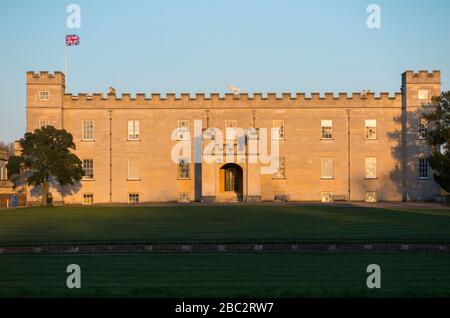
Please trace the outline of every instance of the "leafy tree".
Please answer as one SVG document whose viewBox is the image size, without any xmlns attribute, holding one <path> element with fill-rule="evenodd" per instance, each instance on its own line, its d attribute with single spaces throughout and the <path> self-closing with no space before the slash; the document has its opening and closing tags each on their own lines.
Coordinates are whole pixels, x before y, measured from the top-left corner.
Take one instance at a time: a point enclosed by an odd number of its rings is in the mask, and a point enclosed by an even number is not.
<svg viewBox="0 0 450 318">
<path fill-rule="evenodd" d="M 76 150 L 72 135 L 65 130 L 60 130 L 51 126 L 47 126 L 40 129 L 36 129 L 33 133 L 26 133 L 19 142 L 22 149 L 20 156 L 12 156 L 9 160 L 7 165 L 8 173 L 16 186 L 22 178 L 30 185 L 35 186 L 40 186 L 42 189 L 42 198 L 41 205 L 47 205 L 49 197 L 49 187 L 50 181 L 54 180 L 62 186 L 67 185 L 73 185 L 79 182 L 84 174 L 81 161 L 75 154 L 71 153 L 70 149 Z"/>
<path fill-rule="evenodd" d="M 435 172 L 434 177 L 435 180 L 445 191 L 450 192 L 450 154 L 449 150 L 450 144 L 450 91 L 442 92 L 441 96 L 433 97 L 432 102 L 436 107 L 434 112 L 424 115 L 424 117 L 428 122 L 429 127 L 426 136 L 427 143 L 431 146 L 432 151 L 428 161 Z"/>
</svg>

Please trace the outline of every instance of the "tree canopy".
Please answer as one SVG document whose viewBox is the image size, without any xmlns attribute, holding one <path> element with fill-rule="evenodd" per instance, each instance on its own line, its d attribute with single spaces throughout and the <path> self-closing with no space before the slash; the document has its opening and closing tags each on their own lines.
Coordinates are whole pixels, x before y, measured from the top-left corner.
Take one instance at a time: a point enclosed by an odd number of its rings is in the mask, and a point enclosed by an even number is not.
<svg viewBox="0 0 450 318">
<path fill-rule="evenodd" d="M 8 172 L 15 186 L 23 179 L 29 185 L 42 187 L 42 205 L 47 205 L 49 193 L 49 182 L 53 181 L 62 186 L 69 185 L 73 185 L 79 182 L 84 174 L 81 160 L 74 154 L 70 151 L 77 149 L 73 141 L 73 136 L 64 129 L 60 130 L 50 126 L 46 126 L 36 130 L 32 133 L 26 133 L 23 138 L 19 141 L 21 148 L 21 156 L 11 156 L 7 165 Z"/>
<path fill-rule="evenodd" d="M 434 170 L 434 179 L 445 191 L 450 192 L 450 154 L 449 150 L 450 144 L 450 91 L 442 92 L 441 96 L 433 97 L 432 102 L 436 107 L 434 112 L 424 115 L 424 117 L 428 122 L 428 130 L 426 136 L 427 143 L 431 146 L 431 154 L 429 158 L 430 167 Z"/>
</svg>

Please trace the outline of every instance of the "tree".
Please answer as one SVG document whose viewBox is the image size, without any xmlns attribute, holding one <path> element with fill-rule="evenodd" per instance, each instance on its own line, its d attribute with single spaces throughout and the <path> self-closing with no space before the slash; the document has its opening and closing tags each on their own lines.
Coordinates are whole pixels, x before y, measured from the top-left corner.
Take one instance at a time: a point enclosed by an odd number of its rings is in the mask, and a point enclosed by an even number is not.
<svg viewBox="0 0 450 318">
<path fill-rule="evenodd" d="M 450 114 L 450 91 L 442 92 L 441 96 L 433 97 L 432 104 L 436 107 L 434 112 L 424 115 L 424 117 L 428 122 L 428 130 L 425 137 L 428 143 L 431 147 L 431 154 L 429 158 L 430 167 L 435 171 L 434 178 L 435 180 L 445 191 L 450 192 Z"/>
<path fill-rule="evenodd" d="M 84 174 L 81 161 L 75 154 L 71 153 L 70 149 L 76 150 L 76 147 L 73 141 L 73 136 L 64 129 L 60 130 L 51 126 L 47 126 L 40 129 L 36 129 L 33 133 L 26 133 L 19 142 L 22 149 L 20 156 L 12 156 L 9 160 L 7 166 L 8 172 L 15 186 L 21 179 L 25 179 L 28 185 L 39 186 L 42 188 L 42 198 L 41 205 L 47 205 L 49 194 L 49 187 L 50 181 L 56 181 L 60 186 L 69 185 L 73 185 L 79 182 Z"/>
</svg>

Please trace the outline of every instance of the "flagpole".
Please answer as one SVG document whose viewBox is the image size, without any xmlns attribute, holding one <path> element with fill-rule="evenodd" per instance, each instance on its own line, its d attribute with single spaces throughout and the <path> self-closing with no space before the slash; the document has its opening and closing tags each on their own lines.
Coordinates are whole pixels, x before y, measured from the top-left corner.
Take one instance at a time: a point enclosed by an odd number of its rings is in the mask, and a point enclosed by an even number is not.
<svg viewBox="0 0 450 318">
<path fill-rule="evenodd" d="M 67 45 L 65 42 L 65 55 L 64 70 L 65 80 L 66 92 L 68 88 L 67 89 L 68 84 L 67 86 L 68 79 L 67 81 L 68 76 L 67 71 L 67 66 L 68 54 Z"/>
</svg>

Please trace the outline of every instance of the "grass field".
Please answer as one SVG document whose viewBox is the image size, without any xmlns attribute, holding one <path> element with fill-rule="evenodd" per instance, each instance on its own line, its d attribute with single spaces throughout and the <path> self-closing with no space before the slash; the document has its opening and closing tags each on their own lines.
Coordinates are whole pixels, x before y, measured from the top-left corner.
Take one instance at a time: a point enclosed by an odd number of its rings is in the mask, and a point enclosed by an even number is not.
<svg viewBox="0 0 450 318">
<path fill-rule="evenodd" d="M 450 241 L 450 210 L 382 209 L 357 207 L 297 206 L 178 206 L 156 207 L 64 207 L 0 210 L 0 241 L 47 240 L 177 240 L 336 240 L 401 241 L 409 240 L 422 241 Z"/>
<path fill-rule="evenodd" d="M 374 254 L 279 254 L 237 255 L 192 255 L 93 255 L 89 256 L 47 255 L 0 256 L 0 297 L 450 297 L 450 255 Z M 369 290 L 366 286 L 366 267 L 373 263 L 381 266 L 381 290 Z M 73 263 L 81 266 L 81 289 L 66 289 L 66 267 Z"/>
<path fill-rule="evenodd" d="M 0 255 L 0 297 L 450 297 L 450 255 L 334 253 L 304 253 L 300 254 L 158 254 L 136 255 Z M 327 206 L 221 206 L 97 207 L 65 207 L 0 210 L 0 244 L 11 241 L 109 240 L 113 241 L 128 240 L 305 240 L 399 241 L 450 242 L 450 210 L 385 209 Z M 80 264 L 82 271 L 82 290 L 68 290 L 65 285 L 67 264 Z M 376 263 L 382 267 L 382 290 L 368 290 L 366 286 L 366 266 Z"/>
</svg>

